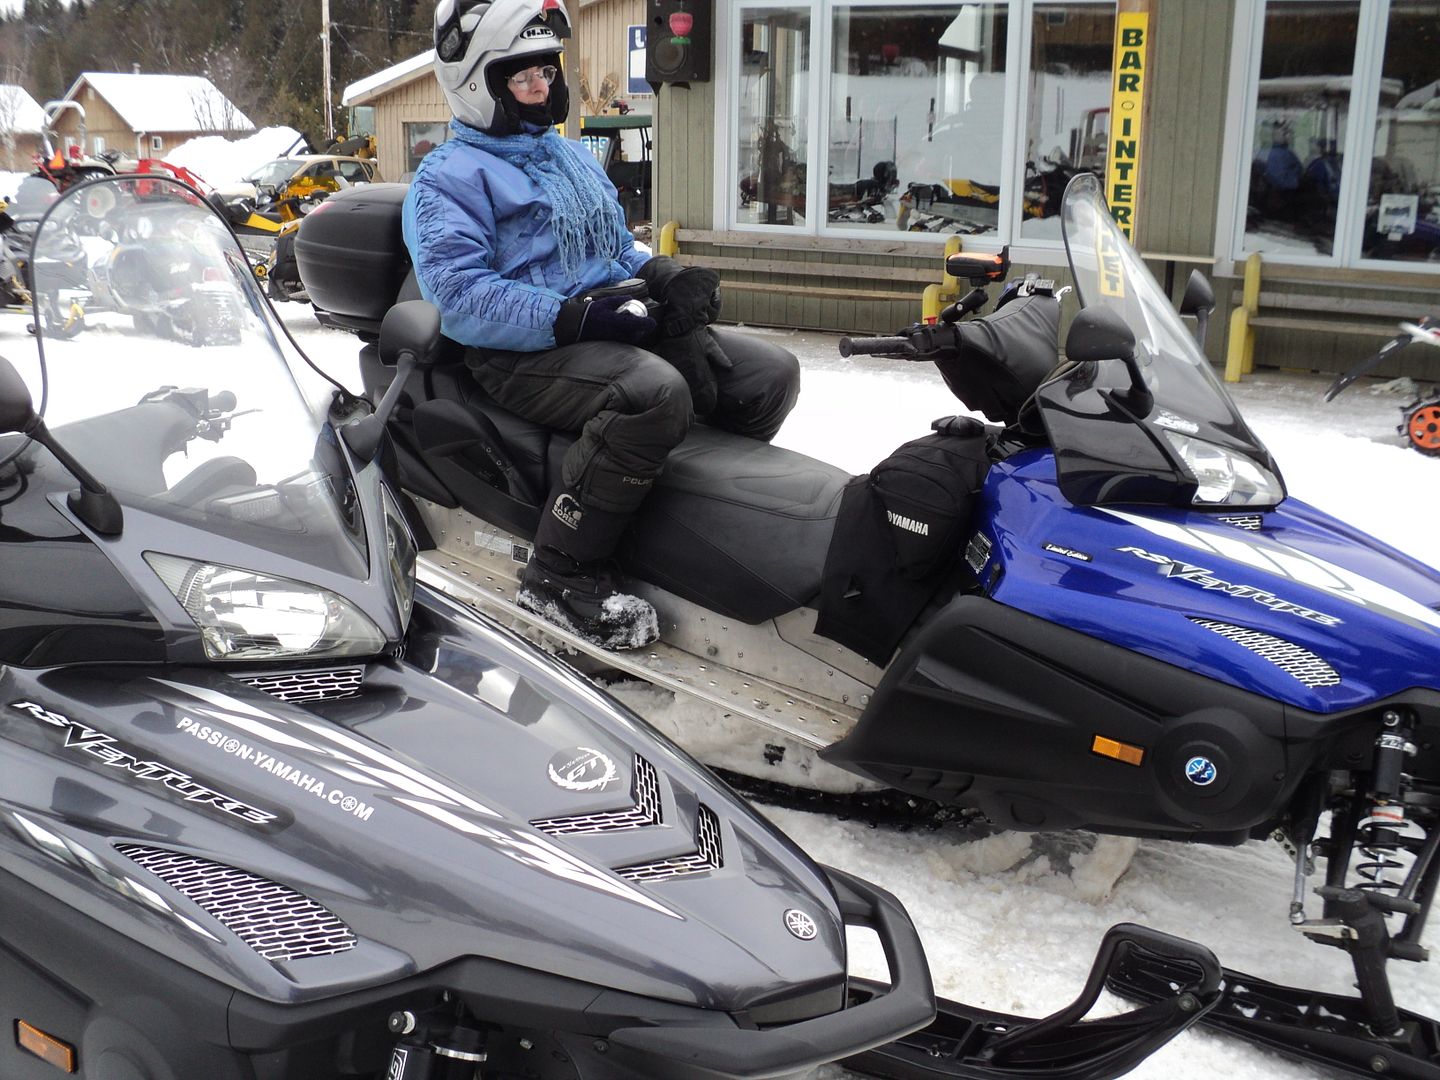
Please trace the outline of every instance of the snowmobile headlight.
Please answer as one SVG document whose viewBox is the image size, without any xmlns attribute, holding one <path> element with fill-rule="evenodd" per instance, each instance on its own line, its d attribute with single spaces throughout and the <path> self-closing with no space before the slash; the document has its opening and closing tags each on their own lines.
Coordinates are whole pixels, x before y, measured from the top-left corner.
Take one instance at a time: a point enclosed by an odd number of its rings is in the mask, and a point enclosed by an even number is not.
<svg viewBox="0 0 1440 1080">
<path fill-rule="evenodd" d="M 1218 445 L 1167 430 L 1163 433 L 1197 485 L 1192 501 L 1194 505 L 1273 506 L 1284 498 L 1283 488 L 1275 475 L 1248 457 L 1236 454 Z"/>
<path fill-rule="evenodd" d="M 402 625 L 408 625 L 414 597 L 417 549 L 399 506 L 387 488 L 382 490 L 386 524 L 386 560 L 395 599 L 400 611 Z"/>
<path fill-rule="evenodd" d="M 240 660 L 375 655 L 385 647 L 385 638 L 372 621 L 344 598 L 306 583 L 233 567 L 200 562 L 148 551 L 145 558 L 200 630 L 208 658 L 215 660 Z"/>
</svg>

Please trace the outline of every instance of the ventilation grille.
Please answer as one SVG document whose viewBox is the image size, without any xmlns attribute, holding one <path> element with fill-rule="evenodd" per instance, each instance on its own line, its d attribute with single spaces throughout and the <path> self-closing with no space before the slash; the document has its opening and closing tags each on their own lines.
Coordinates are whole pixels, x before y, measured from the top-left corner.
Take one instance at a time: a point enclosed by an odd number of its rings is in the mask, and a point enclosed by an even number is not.
<svg viewBox="0 0 1440 1080">
<path fill-rule="evenodd" d="M 1239 515 L 1230 515 L 1218 516 L 1217 520 L 1238 528 L 1249 531 L 1260 531 L 1263 525 L 1262 514 L 1241 514 Z"/>
<path fill-rule="evenodd" d="M 356 947 L 356 936 L 341 920 L 316 902 L 277 883 L 241 870 L 182 853 L 125 843 L 116 849 L 201 907 L 265 959 L 275 962 L 336 954 Z"/>
<path fill-rule="evenodd" d="M 702 804 L 697 814 L 696 838 L 697 850 L 691 854 L 620 868 L 614 872 L 629 880 L 639 882 L 649 882 L 709 872 L 723 867 L 723 856 L 720 823 L 714 812 Z"/>
<path fill-rule="evenodd" d="M 1341 678 L 1334 668 L 1318 656 L 1295 644 L 1262 632 L 1222 622 L 1192 617 L 1192 621 L 1238 644 L 1278 667 L 1307 687 L 1335 686 L 1341 684 Z"/>
<path fill-rule="evenodd" d="M 588 814 L 539 819 L 530 822 L 534 827 L 551 835 L 580 835 L 624 831 L 654 826 L 662 823 L 662 812 L 658 774 L 654 766 L 638 755 L 635 759 L 633 793 L 635 805 L 629 808 Z"/>
<path fill-rule="evenodd" d="M 354 697 L 360 693 L 364 671 L 363 667 L 325 670 L 284 672 L 250 676 L 237 676 L 238 681 L 262 691 L 283 701 L 294 703 L 321 700 L 334 700 Z"/>
</svg>

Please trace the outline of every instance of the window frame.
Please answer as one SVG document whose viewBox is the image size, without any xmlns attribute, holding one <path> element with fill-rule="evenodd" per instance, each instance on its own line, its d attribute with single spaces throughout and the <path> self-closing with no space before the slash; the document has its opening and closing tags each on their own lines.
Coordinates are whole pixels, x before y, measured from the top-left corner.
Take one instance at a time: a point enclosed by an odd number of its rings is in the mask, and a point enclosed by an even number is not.
<svg viewBox="0 0 1440 1080">
<path fill-rule="evenodd" d="M 713 164 L 713 218 L 718 228 L 762 237 L 794 237 L 835 244 L 870 242 L 932 244 L 939 249 L 956 234 L 878 230 L 827 221 L 827 193 L 822 183 L 828 176 L 828 131 L 834 41 L 831 29 L 837 8 L 912 8 L 929 4 L 929 0 L 738 0 L 722 7 L 723 15 L 717 22 L 714 131 L 726 133 L 724 146 L 717 146 Z M 734 191 L 739 171 L 739 110 L 738 45 L 745 14 L 772 8 L 808 9 L 810 24 L 810 84 L 807 114 L 805 223 L 801 225 L 771 225 L 738 221 Z M 1013 260 L 1040 265 L 1065 266 L 1063 242 L 1053 239 L 1021 238 L 1025 174 L 1025 119 L 1029 116 L 1030 67 L 1036 6 L 1052 6 L 1058 0 L 974 0 L 1007 9 L 1005 100 L 1000 169 L 1002 201 L 1006 208 L 995 234 L 962 236 L 967 251 L 996 251 L 1008 244 Z M 1116 0 L 1067 0 L 1075 7 L 1103 6 L 1118 12 Z"/>
<path fill-rule="evenodd" d="M 1359 12 L 1342 160 L 1365 163 L 1363 168 L 1343 167 L 1336 211 L 1335 238 L 1331 254 L 1250 248 L 1246 241 L 1250 159 L 1258 101 L 1258 87 L 1266 14 L 1271 3 L 1285 4 L 1288 0 L 1260 0 L 1236 19 L 1231 55 L 1231 76 L 1227 112 L 1239 122 L 1227 125 L 1221 174 L 1222 188 L 1217 225 L 1216 258 L 1240 262 L 1258 251 L 1264 260 L 1280 265 L 1435 276 L 1435 263 L 1363 257 L 1365 211 L 1374 154 L 1386 44 L 1389 28 L 1390 0 L 1357 0 Z"/>
</svg>

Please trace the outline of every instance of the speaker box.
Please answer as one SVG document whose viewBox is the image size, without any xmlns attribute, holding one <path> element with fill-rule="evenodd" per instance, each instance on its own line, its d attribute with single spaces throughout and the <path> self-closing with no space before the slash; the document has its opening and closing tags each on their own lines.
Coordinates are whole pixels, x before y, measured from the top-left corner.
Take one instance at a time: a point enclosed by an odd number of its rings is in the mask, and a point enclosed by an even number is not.
<svg viewBox="0 0 1440 1080">
<path fill-rule="evenodd" d="M 706 82 L 711 79 L 713 43 L 714 0 L 646 0 L 647 26 L 645 79 L 654 86 L 666 83 Z"/>
</svg>

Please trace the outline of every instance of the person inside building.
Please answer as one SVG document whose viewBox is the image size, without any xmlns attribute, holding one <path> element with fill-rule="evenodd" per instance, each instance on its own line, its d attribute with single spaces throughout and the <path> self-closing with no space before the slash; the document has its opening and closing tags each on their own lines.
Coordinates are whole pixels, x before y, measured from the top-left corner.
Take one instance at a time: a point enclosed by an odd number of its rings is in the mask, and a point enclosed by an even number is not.
<svg viewBox="0 0 1440 1080">
<path fill-rule="evenodd" d="M 467 347 L 466 362 L 483 388 L 499 405 L 536 423 L 579 433 L 545 502 L 517 599 L 521 606 L 607 649 L 643 646 L 659 636 L 653 606 L 625 591 L 611 561 L 623 532 L 696 416 L 727 430 L 766 441 L 774 436 L 798 396 L 799 363 L 782 348 L 735 332 L 710 329 L 719 306 L 718 275 L 636 249 L 614 189 L 589 151 L 553 130 L 567 115 L 568 95 L 561 63 L 562 38 L 569 36 L 569 17 L 561 0 L 441 0 L 435 12 L 435 72 L 454 116 L 450 138 L 422 160 L 405 201 L 402 225 L 422 296 L 441 309 L 443 333 Z"/>
</svg>

